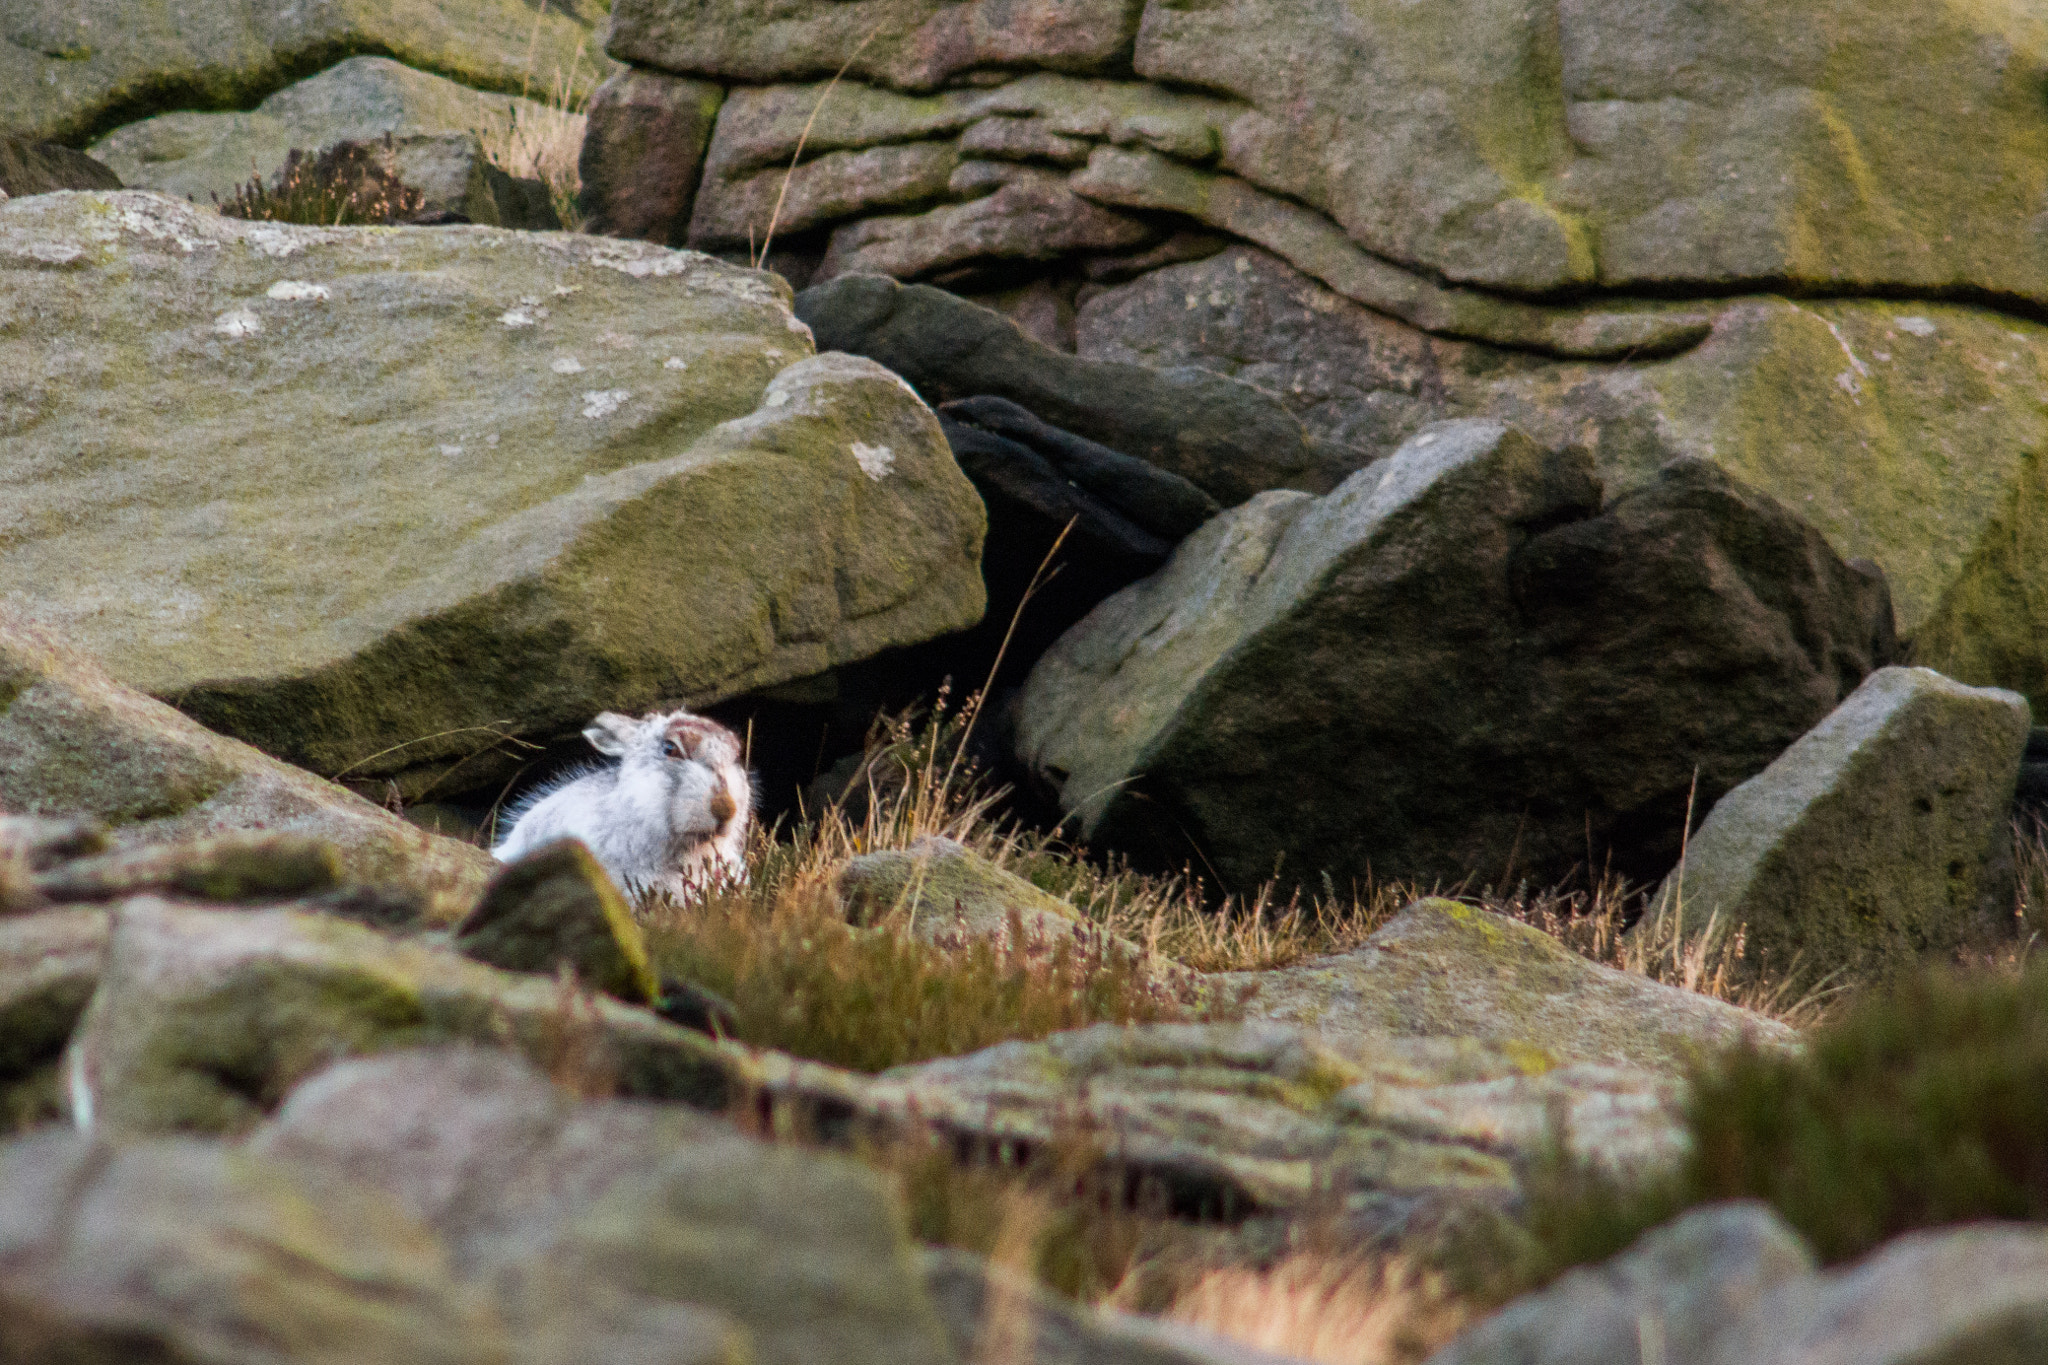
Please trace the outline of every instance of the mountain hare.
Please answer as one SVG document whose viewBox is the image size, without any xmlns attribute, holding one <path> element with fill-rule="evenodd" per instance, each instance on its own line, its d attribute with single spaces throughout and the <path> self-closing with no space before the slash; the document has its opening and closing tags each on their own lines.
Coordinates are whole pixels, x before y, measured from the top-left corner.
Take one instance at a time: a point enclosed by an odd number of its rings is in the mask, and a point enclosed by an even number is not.
<svg viewBox="0 0 2048 1365">
<path fill-rule="evenodd" d="M 678 710 L 637 719 L 607 711 L 582 732 L 595 749 L 619 762 L 585 769 L 531 793 L 519 803 L 511 831 L 493 851 L 498 860 L 509 861 L 565 836 L 580 839 L 629 895 L 663 891 L 685 900 L 718 883 L 744 883 L 747 875 L 743 853 L 753 814 L 753 790 L 738 737 L 709 718 Z"/>
</svg>

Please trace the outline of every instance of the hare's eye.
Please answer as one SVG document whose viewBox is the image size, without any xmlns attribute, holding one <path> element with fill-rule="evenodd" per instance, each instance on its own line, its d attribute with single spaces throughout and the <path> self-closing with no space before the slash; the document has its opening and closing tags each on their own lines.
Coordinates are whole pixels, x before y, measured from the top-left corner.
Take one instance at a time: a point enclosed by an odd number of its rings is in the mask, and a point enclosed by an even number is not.
<svg viewBox="0 0 2048 1365">
<path fill-rule="evenodd" d="M 671 739 L 663 742 L 661 753 L 664 757 L 673 760 L 680 760 L 686 757 L 683 747 L 675 740 Z"/>
</svg>

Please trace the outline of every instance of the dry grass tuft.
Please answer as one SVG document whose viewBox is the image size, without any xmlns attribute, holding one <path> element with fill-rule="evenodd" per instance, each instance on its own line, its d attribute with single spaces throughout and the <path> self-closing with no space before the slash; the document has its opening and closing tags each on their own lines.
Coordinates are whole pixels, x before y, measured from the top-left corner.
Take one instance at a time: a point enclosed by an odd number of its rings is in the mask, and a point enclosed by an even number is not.
<svg viewBox="0 0 2048 1365">
<path fill-rule="evenodd" d="M 577 230 L 583 220 L 576 204 L 581 187 L 579 161 L 587 126 L 586 100 L 576 95 L 575 78 L 585 59 L 585 47 L 580 42 L 566 67 L 557 70 L 547 90 L 535 96 L 542 110 L 523 118 L 520 106 L 513 106 L 508 116 L 475 130 L 488 161 L 515 178 L 538 179 L 546 185 L 557 215 L 567 230 Z M 530 52 L 528 63 L 530 83 L 533 58 Z"/>
<path fill-rule="evenodd" d="M 1304 1252 L 1291 1255 L 1268 1268 L 1229 1266 L 1205 1271 L 1174 1297 L 1159 1316 L 1200 1326 L 1263 1351 L 1336 1365 L 1415 1365 L 1458 1334 L 1476 1311 L 1453 1292 L 1442 1273 L 1415 1267 L 1397 1258 Z"/>
</svg>

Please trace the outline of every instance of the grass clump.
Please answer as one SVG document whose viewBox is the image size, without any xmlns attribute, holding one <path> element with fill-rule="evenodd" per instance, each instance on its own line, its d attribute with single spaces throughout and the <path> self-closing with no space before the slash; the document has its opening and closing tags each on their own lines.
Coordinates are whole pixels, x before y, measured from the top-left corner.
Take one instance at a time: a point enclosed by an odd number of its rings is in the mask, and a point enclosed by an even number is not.
<svg viewBox="0 0 2048 1365">
<path fill-rule="evenodd" d="M 383 145 L 344 140 L 312 155 L 294 148 L 267 187 L 259 175 L 234 191 L 226 201 L 214 200 L 221 214 L 238 218 L 316 226 L 387 225 L 405 221 L 421 213 L 425 198 L 420 191 L 403 183 L 388 161 L 392 143 L 388 134 Z"/>
<path fill-rule="evenodd" d="M 1528 1226 L 1542 1262 L 1529 1277 L 1538 1282 L 1568 1267 L 1613 1255 L 1650 1228 L 1697 1204 L 1743 1197 L 1768 1201 L 1830 1264 L 1852 1259 L 1905 1231 L 1983 1219 L 2048 1221 L 2048 970 L 2015 976 L 1935 972 L 1852 1004 L 1837 1020 L 1814 1033 L 1803 1056 L 1740 1050 L 1696 1075 L 1687 1110 L 1692 1149 L 1678 1169 L 1666 1178 L 1627 1186 L 1587 1169 L 1557 1161 L 1532 1174 Z"/>
<path fill-rule="evenodd" d="M 892 916 L 867 929 L 848 924 L 835 884 L 839 868 L 861 854 L 907 847 L 922 836 L 950 837 L 999 864 L 1016 855 L 1024 836 L 990 813 L 1001 793 L 988 790 L 971 764 L 956 761 L 957 739 L 974 717 L 972 703 L 950 711 L 943 697 L 921 724 L 897 717 L 878 729 L 861 786 L 780 841 L 771 830 L 756 834 L 747 886 L 714 886 L 686 904 L 664 899 L 645 906 L 643 920 L 657 970 L 719 993 L 732 1003 L 738 1040 L 868 1072 L 1105 1022 L 1131 1024 L 1224 1018 L 1229 1010 L 1183 979 L 1093 933 L 1035 940 L 1016 923 L 1001 940 L 977 939 L 942 945 L 921 941 Z"/>
</svg>

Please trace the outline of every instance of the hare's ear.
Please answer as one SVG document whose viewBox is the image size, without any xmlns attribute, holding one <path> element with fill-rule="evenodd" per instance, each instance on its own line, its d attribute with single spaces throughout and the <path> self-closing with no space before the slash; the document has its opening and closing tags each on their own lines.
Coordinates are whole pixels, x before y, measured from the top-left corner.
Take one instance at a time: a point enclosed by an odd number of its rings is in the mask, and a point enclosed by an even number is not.
<svg viewBox="0 0 2048 1365">
<path fill-rule="evenodd" d="M 597 716 L 589 727 L 582 732 L 587 741 L 602 754 L 617 756 L 626 753 L 638 724 L 631 718 L 614 712 L 604 712 Z"/>
</svg>

